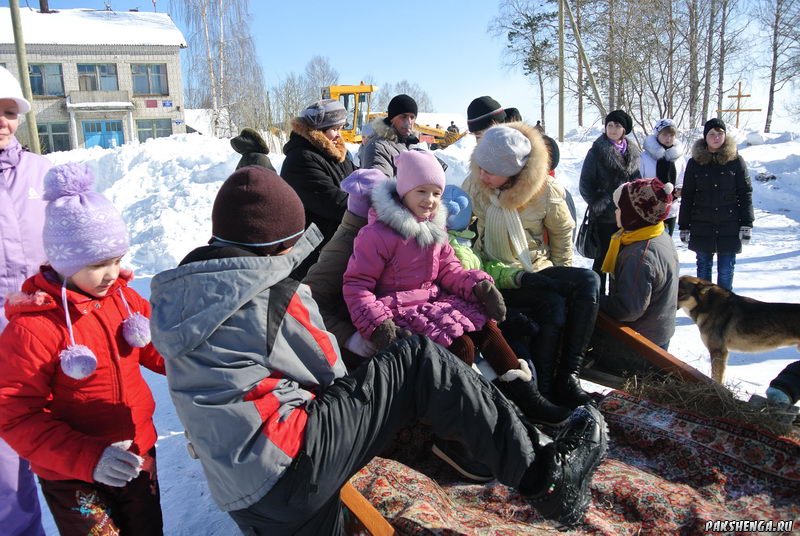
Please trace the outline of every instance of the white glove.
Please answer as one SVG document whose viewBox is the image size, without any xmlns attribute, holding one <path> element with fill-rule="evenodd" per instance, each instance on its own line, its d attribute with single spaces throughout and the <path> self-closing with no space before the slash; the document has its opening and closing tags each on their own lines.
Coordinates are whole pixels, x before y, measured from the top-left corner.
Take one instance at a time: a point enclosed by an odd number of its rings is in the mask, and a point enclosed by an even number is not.
<svg viewBox="0 0 800 536">
<path fill-rule="evenodd" d="M 686 243 L 690 242 L 689 241 L 690 235 L 690 231 L 687 229 L 683 229 L 685 230 L 680 230 L 679 234 L 681 242 Z"/>
<path fill-rule="evenodd" d="M 741 226 L 739 232 L 739 237 L 743 245 L 749 244 L 752 234 L 752 227 L 745 226 Z"/>
<path fill-rule="evenodd" d="M 105 449 L 93 472 L 94 481 L 114 487 L 123 487 L 138 475 L 141 470 L 144 460 L 143 458 L 133 453 L 128 451 L 132 443 L 132 440 L 127 440 L 114 443 Z"/>
<path fill-rule="evenodd" d="M 345 348 L 355 354 L 365 358 L 370 358 L 376 353 L 377 349 L 375 345 L 372 342 L 365 339 L 357 331 L 349 337 L 345 344 Z"/>
</svg>

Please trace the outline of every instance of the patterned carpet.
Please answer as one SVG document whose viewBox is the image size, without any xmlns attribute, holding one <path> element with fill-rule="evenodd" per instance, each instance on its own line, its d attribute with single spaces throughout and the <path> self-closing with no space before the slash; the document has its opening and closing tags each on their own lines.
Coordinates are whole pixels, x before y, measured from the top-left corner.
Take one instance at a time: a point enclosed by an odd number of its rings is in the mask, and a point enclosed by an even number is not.
<svg viewBox="0 0 800 536">
<path fill-rule="evenodd" d="M 610 428 L 609 454 L 597 471 L 591 485 L 592 501 L 583 526 L 565 534 L 627 535 L 644 534 L 704 534 L 707 520 L 795 520 L 795 530 L 800 530 L 800 445 L 740 426 L 669 409 L 613 391 L 599 404 Z M 470 485 L 459 481 L 458 474 L 430 454 L 430 433 L 421 426 L 406 430 L 396 443 L 397 447 L 369 464 L 351 480 L 354 486 L 390 521 L 400 534 L 455 534 L 488 535 L 544 534 L 558 532 L 554 525 L 543 520 L 517 492 L 496 482 L 486 485 Z"/>
</svg>

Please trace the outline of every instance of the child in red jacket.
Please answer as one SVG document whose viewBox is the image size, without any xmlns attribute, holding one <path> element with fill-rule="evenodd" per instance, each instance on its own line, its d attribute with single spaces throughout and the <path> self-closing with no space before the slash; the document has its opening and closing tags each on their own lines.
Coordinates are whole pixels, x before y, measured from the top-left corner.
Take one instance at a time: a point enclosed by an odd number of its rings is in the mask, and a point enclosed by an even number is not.
<svg viewBox="0 0 800 536">
<path fill-rule="evenodd" d="M 127 285 L 133 275 L 119 266 L 129 244 L 124 221 L 108 200 L 91 189 L 94 179 L 89 169 L 77 163 L 54 167 L 45 177 L 44 196 L 47 204 L 43 240 L 49 264 L 24 283 L 22 293 L 10 296 L 4 307 L 10 323 L 0 337 L 0 436 L 32 464 L 61 535 L 112 534 L 162 534 L 162 522 L 155 462 L 156 433 L 152 419 L 155 403 L 139 367 L 140 363 L 154 371 L 164 374 L 164 361 L 150 342 L 148 302 Z"/>
</svg>

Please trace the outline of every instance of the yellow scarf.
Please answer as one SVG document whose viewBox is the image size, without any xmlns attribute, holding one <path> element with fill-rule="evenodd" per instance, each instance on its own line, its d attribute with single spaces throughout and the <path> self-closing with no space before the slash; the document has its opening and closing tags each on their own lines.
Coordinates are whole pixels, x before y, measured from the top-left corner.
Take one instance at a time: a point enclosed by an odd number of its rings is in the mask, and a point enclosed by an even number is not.
<svg viewBox="0 0 800 536">
<path fill-rule="evenodd" d="M 628 245 L 635 242 L 647 240 L 660 236 L 664 231 L 664 225 L 662 221 L 656 224 L 631 231 L 621 229 L 612 235 L 607 253 L 604 259 L 601 270 L 602 272 L 613 273 L 615 269 L 617 259 L 621 245 Z"/>
</svg>

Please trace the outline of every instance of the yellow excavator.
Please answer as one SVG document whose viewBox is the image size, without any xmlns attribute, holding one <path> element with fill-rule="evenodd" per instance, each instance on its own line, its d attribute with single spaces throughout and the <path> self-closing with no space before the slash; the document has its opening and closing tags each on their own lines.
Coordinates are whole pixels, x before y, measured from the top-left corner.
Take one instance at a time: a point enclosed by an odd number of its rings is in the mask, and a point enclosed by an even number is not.
<svg viewBox="0 0 800 536">
<path fill-rule="evenodd" d="M 387 112 L 374 113 L 370 112 L 371 95 L 377 89 L 375 85 L 361 83 L 357 85 L 330 85 L 322 88 L 322 99 L 336 99 L 340 101 L 348 112 L 346 123 L 340 132 L 345 141 L 351 143 L 362 143 L 362 129 L 368 122 L 378 117 L 385 117 Z M 420 140 L 428 143 L 431 149 L 444 148 L 463 137 L 466 133 L 456 133 L 422 124 L 416 122 L 416 128 L 420 134 Z"/>
</svg>

